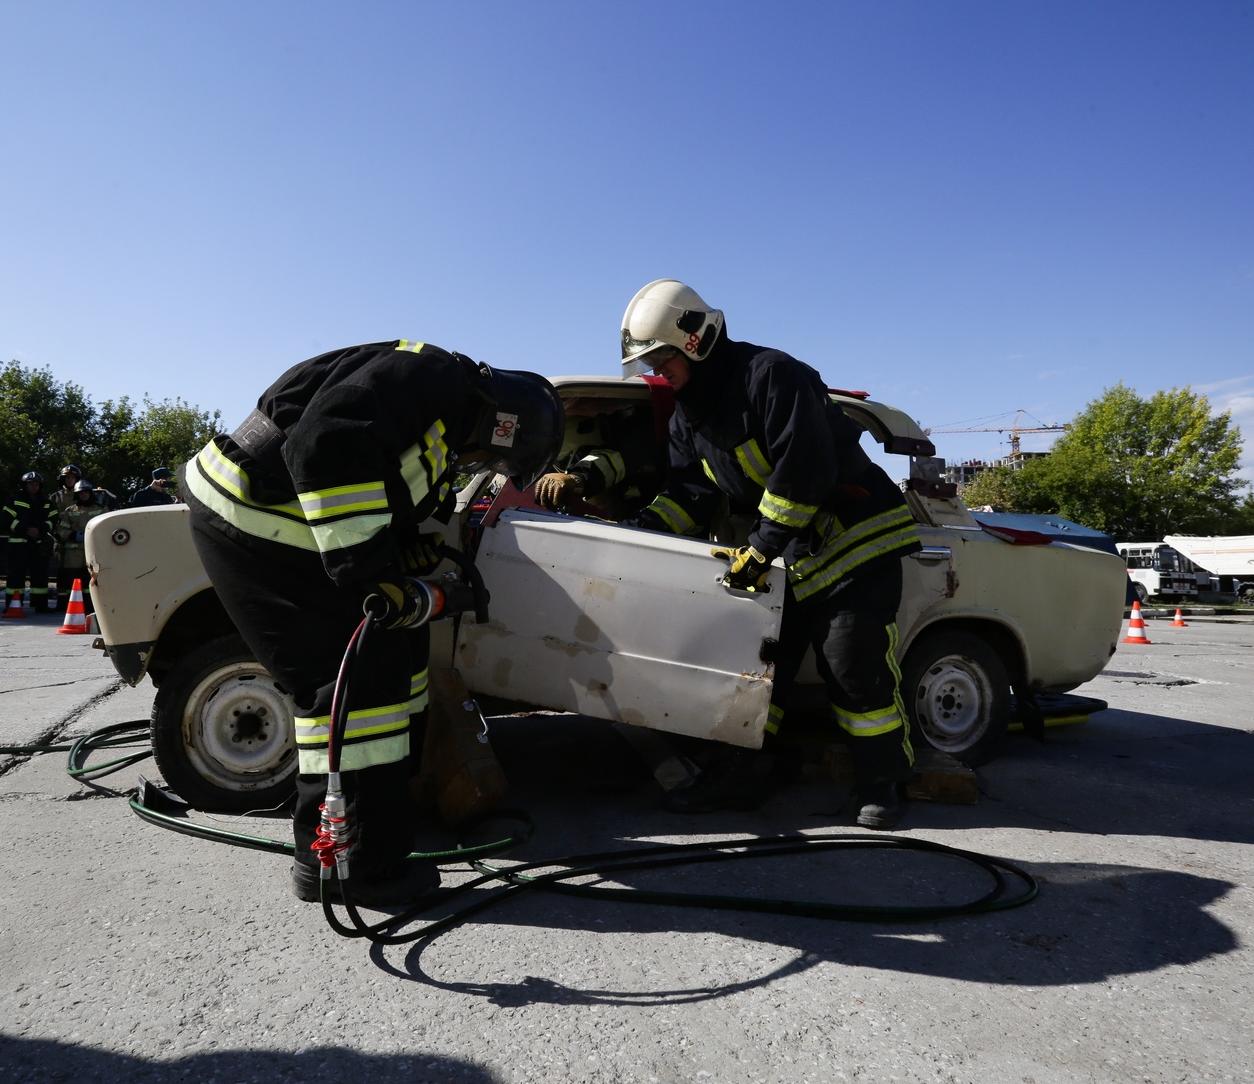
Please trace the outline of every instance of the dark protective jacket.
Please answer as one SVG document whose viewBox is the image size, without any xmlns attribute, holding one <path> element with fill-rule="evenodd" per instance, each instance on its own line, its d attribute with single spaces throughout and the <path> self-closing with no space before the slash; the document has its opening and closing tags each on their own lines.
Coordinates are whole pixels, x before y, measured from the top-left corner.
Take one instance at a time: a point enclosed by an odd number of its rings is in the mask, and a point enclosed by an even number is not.
<svg viewBox="0 0 1254 1084">
<path fill-rule="evenodd" d="M 484 406 L 474 362 L 422 342 L 395 340 L 337 350 L 300 363 L 285 372 L 260 396 L 255 414 L 230 436 L 215 437 L 186 468 L 184 483 L 187 493 L 216 514 L 219 528 L 267 543 L 319 553 L 328 575 L 339 586 L 358 587 L 401 569 L 404 550 L 416 540 L 418 524 L 451 501 L 452 467 L 456 451 L 465 446 Z"/>
<path fill-rule="evenodd" d="M 28 528 L 35 527 L 40 531 L 38 542 L 51 536 L 56 518 L 58 512 L 42 492 L 32 497 L 27 494 L 24 489 L 9 500 L 4 508 L 5 526 L 11 544 L 37 540 L 30 539 L 27 532 Z"/>
<path fill-rule="evenodd" d="M 707 527 L 717 511 L 720 491 L 727 496 L 733 513 L 757 512 L 748 542 L 770 559 L 782 555 L 797 600 L 821 597 L 854 574 L 881 560 L 894 559 L 922 548 L 918 532 L 901 491 L 860 447 L 861 428 L 833 403 L 819 374 L 809 366 L 780 351 L 722 338 L 706 360 L 692 363 L 689 382 L 677 396 L 677 408 L 670 425 L 670 470 L 667 487 L 640 516 L 641 525 L 663 527 L 677 533 L 694 533 Z"/>
<path fill-rule="evenodd" d="M 168 505 L 176 503 L 176 497 L 169 493 L 164 493 L 148 485 L 137 490 L 132 496 L 128 504 L 129 508 L 137 508 Z"/>
</svg>

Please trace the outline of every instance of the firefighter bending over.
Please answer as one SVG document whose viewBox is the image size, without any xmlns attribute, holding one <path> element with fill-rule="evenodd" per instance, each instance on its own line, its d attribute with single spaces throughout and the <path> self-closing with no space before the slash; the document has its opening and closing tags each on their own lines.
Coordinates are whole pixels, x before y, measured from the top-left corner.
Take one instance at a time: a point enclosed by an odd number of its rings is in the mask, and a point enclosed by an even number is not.
<svg viewBox="0 0 1254 1084">
<path fill-rule="evenodd" d="M 418 817 L 406 790 L 421 753 L 427 700 L 428 629 L 411 627 L 419 615 L 406 578 L 433 572 L 440 560 L 433 535 L 419 534 L 419 524 L 433 515 L 446 521 L 455 501 L 451 483 L 455 464 L 486 463 L 528 486 L 557 451 L 563 428 L 561 403 L 550 383 L 535 374 L 491 368 L 429 344 L 393 340 L 334 351 L 293 366 L 262 393 L 255 411 L 231 435 L 215 437 L 187 466 L 184 483 L 196 547 L 222 603 L 249 647 L 293 701 L 299 766 L 294 824 L 293 890 L 302 901 L 319 899 L 319 862 L 310 849 L 319 825 L 319 806 L 325 795 L 331 698 L 342 654 L 369 594 L 381 594 L 392 603 L 387 627 L 408 632 L 375 636 L 355 672 L 341 761 L 345 793 L 358 830 L 352 856 L 355 900 L 368 906 L 408 902 L 439 884 L 435 865 L 408 860 Z"/>
<path fill-rule="evenodd" d="M 772 560 L 782 556 L 788 576 L 773 696 L 766 727 L 768 749 L 782 722 L 785 702 L 807 648 L 813 646 L 834 721 L 849 740 L 857 783 L 858 824 L 891 829 L 901 816 L 899 785 L 909 777 L 913 760 L 906 714 L 899 691 L 896 614 L 902 591 L 901 557 L 921 549 L 920 538 L 900 490 L 859 446 L 861 431 L 831 400 L 817 371 L 783 352 L 729 339 L 722 312 L 707 305 L 693 289 L 673 279 L 649 282 L 631 299 L 622 322 L 624 375 L 650 370 L 663 376 L 676 391 L 676 409 L 670 425 L 669 483 L 635 521 L 638 526 L 688 535 L 707 530 L 722 492 L 735 510 L 754 510 L 757 519 L 744 546 L 710 551 L 729 561 L 725 584 L 749 592 L 764 584 Z M 719 771 L 706 773 L 671 796 L 671 807 L 690 813 L 754 804 L 761 798 L 762 756 L 730 750 Z"/>
</svg>

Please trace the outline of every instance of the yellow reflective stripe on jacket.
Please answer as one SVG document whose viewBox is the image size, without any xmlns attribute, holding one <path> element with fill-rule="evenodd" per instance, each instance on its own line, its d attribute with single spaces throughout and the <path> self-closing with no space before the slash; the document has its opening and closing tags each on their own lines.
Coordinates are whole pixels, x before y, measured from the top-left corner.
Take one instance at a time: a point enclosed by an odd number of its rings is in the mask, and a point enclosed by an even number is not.
<svg viewBox="0 0 1254 1084">
<path fill-rule="evenodd" d="M 410 712 L 414 714 L 426 710 L 428 703 L 428 671 L 424 669 L 411 676 L 409 708 Z"/>
<path fill-rule="evenodd" d="M 839 726 L 853 737 L 871 737 L 890 732 L 903 726 L 903 719 L 896 704 L 866 713 L 854 713 L 846 711 L 832 703 L 831 708 Z"/>
<path fill-rule="evenodd" d="M 281 504 L 264 504 L 257 502 L 251 497 L 250 484 L 247 474 L 224 454 L 212 439 L 199 453 L 195 462 L 200 465 L 206 476 L 245 504 L 265 511 L 287 515 L 303 522 L 304 513 L 298 502 L 288 502 Z"/>
<path fill-rule="evenodd" d="M 765 489 L 758 507 L 759 512 L 766 517 L 787 527 L 803 528 L 809 525 L 818 511 L 818 506 L 791 501 L 772 493 Z"/>
<path fill-rule="evenodd" d="M 707 459 L 701 458 L 701 465 L 705 475 L 709 480 L 717 486 L 718 482 L 716 477 Z"/>
<path fill-rule="evenodd" d="M 695 528 L 696 524 L 692 517 L 683 507 L 673 500 L 660 494 L 647 508 L 659 517 L 669 530 L 677 534 L 686 534 Z"/>
<path fill-rule="evenodd" d="M 297 496 L 306 519 L 310 522 L 327 517 L 388 508 L 386 489 L 382 479 L 365 483 L 350 484 L 299 493 Z"/>
<path fill-rule="evenodd" d="M 400 472 L 409 490 L 412 503 L 416 506 L 422 502 L 447 469 L 449 450 L 444 438 L 446 430 L 445 423 L 438 418 L 429 428 L 420 440 L 400 455 Z"/>
<path fill-rule="evenodd" d="M 799 601 L 809 597 L 839 581 L 859 566 L 873 559 L 899 551 L 919 541 L 918 528 L 911 524 L 889 534 L 877 537 L 850 551 L 821 570 L 794 583 L 794 596 Z"/>
<path fill-rule="evenodd" d="M 769 463 L 755 439 L 751 439 L 735 448 L 734 453 L 745 475 L 757 484 L 765 488 L 771 467 Z"/>
<path fill-rule="evenodd" d="M 212 448 L 218 458 L 226 462 L 211 442 L 189 466 L 185 473 L 186 487 L 198 500 L 225 521 L 244 533 L 254 537 L 312 552 L 319 552 L 319 545 L 308 525 L 288 517 L 293 513 L 300 515 L 299 505 L 260 506 L 246 503 L 247 497 L 233 501 L 209 481 L 206 460 L 214 461 L 205 455 Z M 211 475 L 222 484 L 221 475 L 215 472 Z M 246 493 L 247 481 L 245 475 L 243 489 Z"/>
<path fill-rule="evenodd" d="M 400 734 L 343 748 L 340 755 L 340 771 L 356 771 L 371 767 L 401 762 L 408 758 L 410 747 L 410 735 L 408 731 Z M 298 748 L 298 771 L 303 774 L 327 774 L 329 767 L 326 746 L 319 748 Z"/>
<path fill-rule="evenodd" d="M 422 342 L 406 340 L 402 339 L 398 343 L 395 349 L 399 351 L 420 352 L 426 344 Z"/>
<path fill-rule="evenodd" d="M 839 529 L 839 521 L 832 517 L 832 525 L 837 529 L 827 537 L 818 553 L 794 562 L 789 569 L 789 575 L 795 582 L 804 579 L 821 569 L 836 556 L 853 548 L 873 535 L 902 527 L 914 528 L 914 521 L 908 507 L 900 506 L 878 514 L 858 523 L 843 531 Z"/>
<path fill-rule="evenodd" d="M 594 452 L 581 458 L 577 464 L 581 466 L 586 465 L 600 474 L 604 481 L 606 488 L 612 487 L 625 479 L 627 473 L 625 463 L 621 454 L 611 449 L 599 449 Z"/>
</svg>

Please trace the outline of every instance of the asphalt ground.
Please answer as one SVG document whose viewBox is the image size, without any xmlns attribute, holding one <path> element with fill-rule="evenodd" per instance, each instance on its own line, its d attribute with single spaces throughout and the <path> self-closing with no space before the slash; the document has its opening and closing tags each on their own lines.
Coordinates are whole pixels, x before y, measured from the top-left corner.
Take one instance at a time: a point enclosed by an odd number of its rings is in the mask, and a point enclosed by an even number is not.
<svg viewBox="0 0 1254 1084">
<path fill-rule="evenodd" d="M 909 924 L 860 924 L 526 895 L 423 944 L 372 950 L 329 931 L 318 908 L 290 896 L 284 858 L 196 841 L 140 822 L 121 799 L 92 795 L 65 775 L 65 755 L 0 759 L 0 818 L 4 835 L 0 911 L 0 1081 L 783 1081 L 1250 1081 L 1254 1062 L 1251 869 L 1254 837 L 1254 619 L 1194 617 L 1186 630 L 1153 621 L 1148 646 L 1121 646 L 1103 675 L 1078 691 L 1112 705 L 1084 725 L 1052 730 L 1044 744 L 1012 736 L 999 760 L 980 769 L 981 801 L 974 806 L 912 805 L 905 835 L 1000 855 L 1025 866 L 1042 884 L 1036 902 L 997 914 Z M 512 779 L 511 802 L 532 811 L 538 832 L 516 857 L 533 859 L 652 841 L 850 830 L 841 789 L 811 776 L 753 812 L 685 819 L 662 811 L 654 782 L 613 729 L 569 717 L 538 716 L 494 722 L 495 741 Z M 57 636 L 54 617 L 0 622 L 0 745 L 60 740 L 148 714 L 153 690 L 125 688 L 85 636 Z M 984 891 L 980 873 L 936 857 L 860 850 L 634 875 L 629 884 L 859 902 L 925 903 Z M 283 820 L 204 818 L 283 839 Z M 125 788 L 152 762 L 105 781 Z M 448 866 L 448 884 L 468 877 Z"/>
</svg>

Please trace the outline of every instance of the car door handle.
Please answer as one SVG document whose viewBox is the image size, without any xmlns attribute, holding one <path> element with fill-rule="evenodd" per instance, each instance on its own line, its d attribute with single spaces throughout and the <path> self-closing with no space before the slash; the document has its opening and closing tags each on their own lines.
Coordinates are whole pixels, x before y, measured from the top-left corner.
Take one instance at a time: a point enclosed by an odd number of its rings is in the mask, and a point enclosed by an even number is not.
<svg viewBox="0 0 1254 1084">
<path fill-rule="evenodd" d="M 951 557 L 951 548 L 946 546 L 925 546 L 922 550 L 908 555 L 914 559 L 923 562 L 933 562 L 948 561 Z"/>
</svg>

